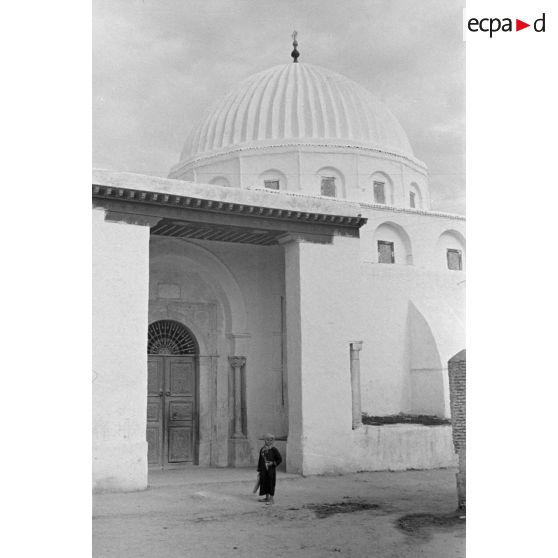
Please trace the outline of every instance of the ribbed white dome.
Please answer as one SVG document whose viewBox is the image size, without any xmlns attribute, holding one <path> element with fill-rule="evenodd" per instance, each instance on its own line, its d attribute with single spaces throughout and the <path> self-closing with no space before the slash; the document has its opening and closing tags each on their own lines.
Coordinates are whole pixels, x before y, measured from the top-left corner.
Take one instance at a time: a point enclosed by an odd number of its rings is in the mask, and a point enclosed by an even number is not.
<svg viewBox="0 0 558 558">
<path fill-rule="evenodd" d="M 389 109 L 364 88 L 348 78 L 320 67 L 302 63 L 291 63 L 274 67 L 254 75 L 245 80 L 221 101 L 215 107 L 192 132 L 185 145 L 181 157 L 181 162 L 186 162 L 204 154 L 227 151 L 234 147 L 258 145 L 275 145 L 283 143 L 316 143 L 325 142 L 370 147 L 406 156 L 413 157 L 412 148 L 404 131 Z"/>
</svg>

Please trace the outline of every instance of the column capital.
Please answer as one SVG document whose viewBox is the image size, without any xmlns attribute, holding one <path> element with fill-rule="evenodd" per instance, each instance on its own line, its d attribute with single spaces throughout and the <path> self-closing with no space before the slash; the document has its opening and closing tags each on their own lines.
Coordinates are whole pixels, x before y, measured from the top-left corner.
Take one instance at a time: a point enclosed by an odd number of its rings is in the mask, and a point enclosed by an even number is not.
<svg viewBox="0 0 558 558">
<path fill-rule="evenodd" d="M 350 342 L 351 349 L 358 352 L 361 351 L 363 345 L 363 341 L 362 340 L 360 341 L 354 341 Z"/>
<path fill-rule="evenodd" d="M 246 364 L 246 357 L 242 356 L 229 356 L 229 362 L 233 368 L 240 368 Z"/>
</svg>

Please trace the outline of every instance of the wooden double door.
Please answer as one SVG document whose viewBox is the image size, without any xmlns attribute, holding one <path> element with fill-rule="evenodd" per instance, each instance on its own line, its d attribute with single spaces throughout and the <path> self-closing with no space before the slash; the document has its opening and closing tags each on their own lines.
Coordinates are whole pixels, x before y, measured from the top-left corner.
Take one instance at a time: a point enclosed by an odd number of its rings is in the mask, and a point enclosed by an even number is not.
<svg viewBox="0 0 558 558">
<path fill-rule="evenodd" d="M 148 466 L 167 468 L 196 463 L 197 438 L 196 361 L 194 356 L 175 356 L 149 355 L 148 361 L 147 441 L 148 445 Z"/>
</svg>

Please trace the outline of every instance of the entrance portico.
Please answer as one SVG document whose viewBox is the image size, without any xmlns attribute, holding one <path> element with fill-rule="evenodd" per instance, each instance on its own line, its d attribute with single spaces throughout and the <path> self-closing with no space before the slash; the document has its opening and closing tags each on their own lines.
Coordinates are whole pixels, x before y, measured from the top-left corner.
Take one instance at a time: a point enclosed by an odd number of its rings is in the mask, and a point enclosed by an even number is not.
<svg viewBox="0 0 558 558">
<path fill-rule="evenodd" d="M 102 253 L 118 252 L 118 261 L 96 256 L 94 287 L 111 285 L 102 301 L 95 296 L 94 333 L 97 339 L 94 366 L 97 375 L 93 385 L 96 411 L 105 427 L 94 430 L 94 480 L 97 489 L 135 490 L 147 486 L 148 448 L 146 442 L 149 397 L 165 397 L 166 387 L 148 396 L 147 335 L 149 325 L 159 320 L 173 320 L 190 330 L 199 345 L 190 420 L 176 425 L 185 432 L 191 423 L 194 454 L 182 462 L 218 466 L 253 465 L 260 437 L 269 429 L 285 439 L 288 472 L 318 472 L 328 444 L 342 445 L 352 426 L 351 405 L 350 345 L 359 335 L 359 228 L 364 222 L 357 204 L 335 200 L 236 189 L 120 173 L 96 172 L 93 189 L 97 229 L 111 228 Z M 168 452 L 159 459 L 169 461 L 169 431 L 163 430 L 162 447 Z M 176 400 L 183 411 L 190 403 Z M 107 308 L 113 321 L 105 319 Z"/>
</svg>

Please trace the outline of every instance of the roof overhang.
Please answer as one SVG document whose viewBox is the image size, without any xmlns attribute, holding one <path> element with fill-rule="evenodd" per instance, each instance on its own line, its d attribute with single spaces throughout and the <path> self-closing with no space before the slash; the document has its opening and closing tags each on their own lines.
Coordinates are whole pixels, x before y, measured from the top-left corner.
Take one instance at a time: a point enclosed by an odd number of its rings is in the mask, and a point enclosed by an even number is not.
<svg viewBox="0 0 558 558">
<path fill-rule="evenodd" d="M 279 243 L 284 236 L 290 234 L 303 235 L 308 238 L 329 237 L 338 234 L 357 236 L 360 227 L 367 222 L 361 215 L 359 204 L 338 200 L 301 197 L 291 194 L 244 190 L 134 174 L 105 171 L 93 171 L 93 205 L 107 209 L 107 218 L 151 225 L 152 234 L 177 237 L 267 245 Z"/>
</svg>

